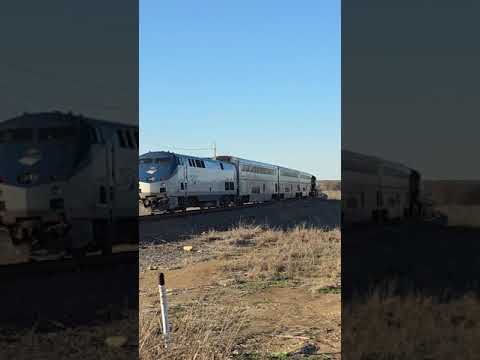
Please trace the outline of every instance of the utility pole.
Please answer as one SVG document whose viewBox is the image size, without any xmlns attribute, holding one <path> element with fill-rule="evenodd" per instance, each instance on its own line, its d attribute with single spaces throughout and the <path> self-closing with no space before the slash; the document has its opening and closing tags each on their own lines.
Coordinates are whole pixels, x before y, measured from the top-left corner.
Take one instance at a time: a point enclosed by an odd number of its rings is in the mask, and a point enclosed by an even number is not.
<svg viewBox="0 0 480 360">
<path fill-rule="evenodd" d="M 214 158 L 216 158 L 217 154 L 216 142 L 213 143 Z"/>
</svg>

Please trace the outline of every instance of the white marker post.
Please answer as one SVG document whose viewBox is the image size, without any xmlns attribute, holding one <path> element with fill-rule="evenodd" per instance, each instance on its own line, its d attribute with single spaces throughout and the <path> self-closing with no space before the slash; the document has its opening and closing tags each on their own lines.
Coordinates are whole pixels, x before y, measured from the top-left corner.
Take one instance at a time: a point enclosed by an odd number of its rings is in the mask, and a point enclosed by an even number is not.
<svg viewBox="0 0 480 360">
<path fill-rule="evenodd" d="M 167 295 L 166 291 L 164 274 L 160 272 L 159 277 L 159 284 L 160 304 L 161 308 L 162 326 L 162 331 L 164 335 L 165 345 L 166 348 L 168 346 L 169 336 L 168 310 L 168 306 Z"/>
</svg>

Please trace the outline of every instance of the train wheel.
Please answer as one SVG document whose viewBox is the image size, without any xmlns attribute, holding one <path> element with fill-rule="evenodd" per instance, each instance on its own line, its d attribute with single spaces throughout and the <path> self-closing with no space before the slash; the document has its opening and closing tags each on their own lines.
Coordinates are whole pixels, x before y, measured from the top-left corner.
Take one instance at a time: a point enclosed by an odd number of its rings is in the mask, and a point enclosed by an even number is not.
<svg viewBox="0 0 480 360">
<path fill-rule="evenodd" d="M 24 238 L 25 232 L 21 230 L 18 226 L 12 226 L 8 228 L 8 231 L 13 245 L 17 246 L 23 243 L 24 242 Z"/>
<path fill-rule="evenodd" d="M 87 248 L 85 247 L 81 247 L 83 248 L 77 248 L 71 249 L 71 254 L 74 259 L 80 259 L 86 256 L 87 254 Z"/>
</svg>

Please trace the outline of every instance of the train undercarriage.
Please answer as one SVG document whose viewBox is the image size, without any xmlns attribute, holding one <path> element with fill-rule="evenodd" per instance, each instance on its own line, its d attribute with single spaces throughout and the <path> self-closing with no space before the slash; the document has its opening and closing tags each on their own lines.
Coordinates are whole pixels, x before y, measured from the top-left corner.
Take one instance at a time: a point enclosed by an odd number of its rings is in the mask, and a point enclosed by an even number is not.
<svg viewBox="0 0 480 360">
<path fill-rule="evenodd" d="M 4 226 L 8 231 L 12 245 L 16 247 L 25 246 L 29 248 L 31 260 L 49 260 L 60 259 L 64 257 L 82 257 L 92 253 L 111 254 L 115 244 L 133 244 L 138 243 L 138 218 L 113 221 L 105 219 L 86 219 L 66 221 L 47 222 L 34 218 L 26 219 L 20 219 L 14 223 Z"/>
</svg>

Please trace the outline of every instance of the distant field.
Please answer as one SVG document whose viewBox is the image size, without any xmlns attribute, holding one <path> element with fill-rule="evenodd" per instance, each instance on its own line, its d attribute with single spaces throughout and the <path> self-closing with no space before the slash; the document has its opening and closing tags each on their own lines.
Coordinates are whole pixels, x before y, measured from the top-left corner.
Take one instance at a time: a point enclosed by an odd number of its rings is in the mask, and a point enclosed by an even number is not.
<svg viewBox="0 0 480 360">
<path fill-rule="evenodd" d="M 328 199 L 335 200 L 341 200 L 341 191 L 339 190 L 326 190 L 324 191 L 321 192 L 325 194 L 328 196 Z"/>
<path fill-rule="evenodd" d="M 466 205 L 470 206 L 475 205 L 480 205 L 480 181 L 472 180 L 425 180 L 424 183 L 426 192 L 430 194 L 435 204 L 439 206 L 446 205 Z"/>
<path fill-rule="evenodd" d="M 318 180 L 317 183 L 318 189 L 323 192 L 326 191 L 340 191 L 341 189 L 341 181 L 339 180 Z"/>
<path fill-rule="evenodd" d="M 480 205 L 475 206 L 453 205 L 436 206 L 435 209 L 443 214 L 448 216 L 448 226 L 459 226 L 476 227 L 480 227 Z"/>
<path fill-rule="evenodd" d="M 433 201 L 435 209 L 443 214 L 448 216 L 448 225 L 453 226 L 459 226 L 480 227 L 480 181 L 443 180 L 439 181 L 427 180 L 425 183 L 425 191 L 430 194 Z"/>
</svg>

